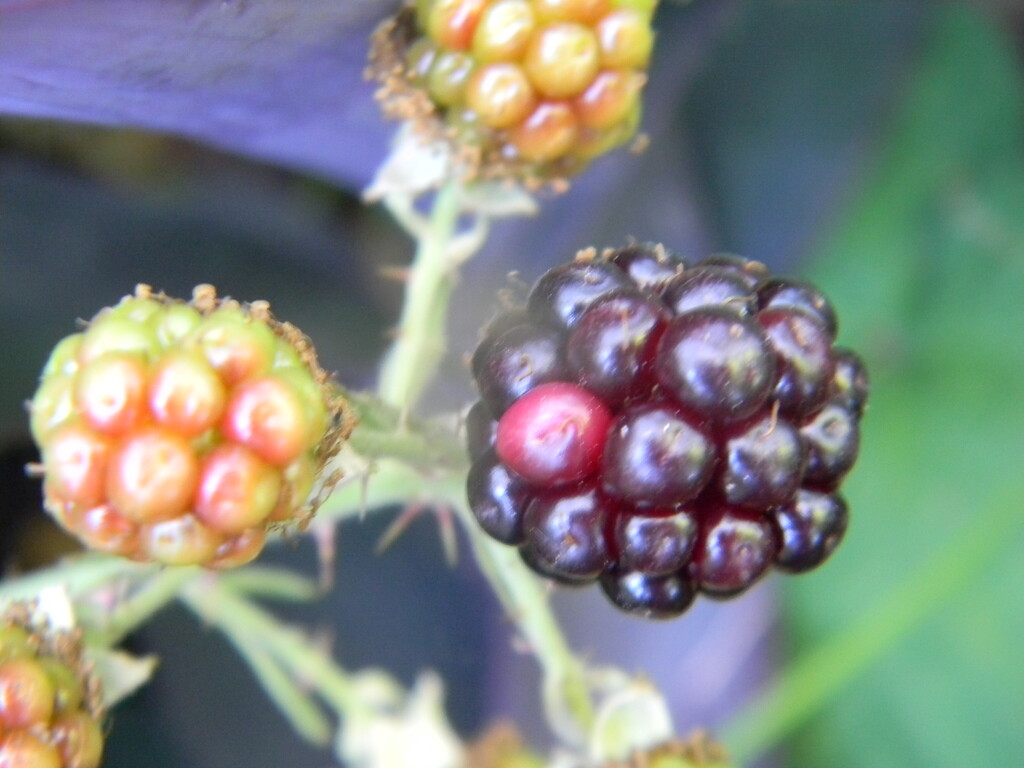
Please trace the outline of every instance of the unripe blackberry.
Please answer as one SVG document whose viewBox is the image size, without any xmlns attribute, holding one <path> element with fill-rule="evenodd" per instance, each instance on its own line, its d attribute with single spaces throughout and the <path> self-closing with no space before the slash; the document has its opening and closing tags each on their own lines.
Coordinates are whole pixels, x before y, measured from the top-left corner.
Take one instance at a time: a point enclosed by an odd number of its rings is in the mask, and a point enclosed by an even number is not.
<svg viewBox="0 0 1024 768">
<path fill-rule="evenodd" d="M 387 116 L 412 121 L 419 134 L 453 144 L 458 161 L 469 176 L 523 179 L 531 183 L 561 183 L 600 155 L 631 140 L 638 128 L 642 91 L 654 38 L 651 23 L 655 5 L 621 0 L 423 0 L 404 7 L 375 33 L 369 71 L 382 85 L 378 95 Z"/>
<path fill-rule="evenodd" d="M 18 768 L 99 768 L 103 751 L 103 707 L 97 680 L 83 657 L 80 638 L 75 632 L 55 631 L 37 616 L 33 606 L 17 603 L 0 612 L 0 766 Z"/>
<path fill-rule="evenodd" d="M 698 592 L 720 600 L 746 591 L 773 565 L 792 574 L 819 566 L 834 551 L 845 531 L 849 513 L 836 489 L 856 458 L 868 384 L 862 361 L 851 351 L 835 347 L 836 312 L 822 293 L 808 284 L 771 277 L 765 265 L 730 255 L 717 255 L 693 264 L 650 243 L 596 255 L 591 251 L 548 271 L 532 286 L 524 309 L 513 310 L 491 322 L 472 360 L 481 399 L 466 416 L 472 465 L 467 486 L 470 506 L 489 535 L 520 548 L 523 559 L 540 574 L 572 586 L 598 580 L 607 596 L 622 610 L 654 618 L 682 614 Z"/>
<path fill-rule="evenodd" d="M 198 564 L 214 568 L 236 567 L 258 556 L 269 528 L 303 522 L 314 512 L 309 498 L 318 474 L 352 427 L 346 406 L 332 391 L 307 339 L 291 325 L 275 321 L 264 302 L 248 305 L 218 299 L 210 286 L 199 286 L 191 303 L 174 301 L 141 285 L 134 295 L 99 313 L 85 330 L 62 341 L 51 356 L 30 406 L 32 432 L 41 450 L 46 509 L 88 547 L 134 559 L 175 565 Z"/>
</svg>

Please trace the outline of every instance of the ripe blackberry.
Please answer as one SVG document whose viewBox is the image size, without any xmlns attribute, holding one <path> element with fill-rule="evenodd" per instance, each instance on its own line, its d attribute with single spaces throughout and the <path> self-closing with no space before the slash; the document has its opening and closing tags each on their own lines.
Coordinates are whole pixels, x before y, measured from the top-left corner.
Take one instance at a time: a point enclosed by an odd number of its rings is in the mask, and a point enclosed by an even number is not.
<svg viewBox="0 0 1024 768">
<path fill-rule="evenodd" d="M 809 490 L 800 490 L 794 502 L 775 511 L 774 520 L 780 540 L 779 548 L 775 556 L 775 566 L 790 573 L 799 573 L 816 567 L 828 557 L 840 542 L 848 524 L 848 508 L 842 497 L 836 494 L 827 494 Z"/>
<path fill-rule="evenodd" d="M 342 402 L 332 394 L 308 341 L 293 326 L 275 321 L 264 302 L 248 305 L 218 299 L 210 286 L 199 286 L 191 303 L 176 302 L 141 285 L 136 294 L 99 313 L 84 331 L 61 341 L 52 354 L 30 406 L 32 432 L 41 449 L 45 502 L 48 511 L 88 547 L 138 560 L 226 568 L 244 564 L 261 551 L 268 528 L 302 520 L 313 512 L 307 501 L 320 471 L 349 427 Z"/>
<path fill-rule="evenodd" d="M 699 592 L 719 600 L 749 589 L 772 566 L 797 573 L 820 565 L 838 545 L 847 526 L 847 507 L 836 490 L 856 457 L 868 382 L 862 361 L 851 351 L 834 347 L 835 312 L 828 300 L 811 285 L 772 277 L 762 263 L 722 254 L 693 264 L 654 244 L 637 244 L 597 256 L 591 251 L 542 275 L 530 292 L 525 306 L 493 321 L 472 360 L 481 398 L 466 417 L 472 464 L 467 487 L 470 505 L 487 533 L 519 548 L 524 561 L 540 574 L 572 586 L 599 580 L 606 595 L 622 610 L 653 618 L 682 614 Z"/>
<path fill-rule="evenodd" d="M 52 630 L 37 614 L 33 606 L 17 603 L 7 607 L 0 616 L 0 765 L 15 768 L 98 768 L 102 759 L 104 736 L 102 726 L 104 715 L 97 679 L 92 675 L 82 654 L 80 637 L 73 632 Z"/>
<path fill-rule="evenodd" d="M 492 177 L 518 177 L 532 182 L 559 181 L 583 169 L 592 159 L 632 139 L 639 123 L 640 100 L 654 38 L 651 26 L 654 4 L 620 0 L 418 0 L 384 23 L 374 37 L 369 70 L 382 86 L 378 95 L 387 116 L 413 121 L 420 133 L 450 142 L 469 173 Z"/>
</svg>

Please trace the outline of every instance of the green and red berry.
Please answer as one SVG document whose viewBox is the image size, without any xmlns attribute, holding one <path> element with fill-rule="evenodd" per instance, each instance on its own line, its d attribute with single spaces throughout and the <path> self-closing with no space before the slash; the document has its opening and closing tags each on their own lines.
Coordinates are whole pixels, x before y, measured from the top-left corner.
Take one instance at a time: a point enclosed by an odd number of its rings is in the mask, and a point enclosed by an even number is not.
<svg viewBox="0 0 1024 768">
<path fill-rule="evenodd" d="M 7 768 L 98 768 L 102 759 L 104 739 L 102 725 L 104 714 L 97 681 L 82 656 L 80 640 L 76 633 L 54 631 L 35 617 L 31 608 L 24 604 L 12 604 L 0 614 L 0 766 Z"/>
<path fill-rule="evenodd" d="M 485 176 L 513 176 L 535 181 L 552 181 L 576 173 L 598 156 L 632 139 L 639 124 L 641 97 L 654 38 L 651 23 L 656 3 L 631 0 L 418 0 L 383 25 L 376 37 L 370 70 L 382 84 L 380 99 L 388 115 L 411 120 L 425 133 L 442 137 L 459 148 L 462 161 L 472 172 Z"/>
<path fill-rule="evenodd" d="M 715 256 L 693 264 L 654 245 L 634 245 L 597 256 L 592 251 L 545 273 L 531 289 L 524 308 L 502 314 L 489 325 L 471 363 L 481 397 L 466 418 L 472 465 L 467 484 L 470 505 L 484 530 L 499 541 L 519 547 L 524 560 L 539 573 L 569 585 L 599 581 L 611 601 L 628 612 L 657 617 L 679 615 L 700 594 L 723 599 L 747 590 L 772 566 L 788 572 L 803 572 L 824 563 L 838 545 L 847 527 L 848 510 L 838 488 L 858 456 L 859 428 L 869 389 L 863 362 L 854 352 L 836 346 L 837 316 L 826 296 L 806 283 L 771 276 L 764 264 L 733 256 Z"/>
<path fill-rule="evenodd" d="M 260 553 L 269 528 L 305 520 L 313 512 L 307 502 L 318 474 L 350 427 L 343 402 L 334 395 L 307 339 L 291 325 L 275 321 L 264 301 L 248 305 L 217 299 L 211 286 L 199 286 L 191 303 L 174 301 L 141 285 L 136 294 L 99 313 L 83 332 L 65 338 L 52 353 L 30 407 L 32 433 L 41 450 L 46 509 L 87 547 L 143 561 L 226 568 L 244 564 Z"/>
</svg>

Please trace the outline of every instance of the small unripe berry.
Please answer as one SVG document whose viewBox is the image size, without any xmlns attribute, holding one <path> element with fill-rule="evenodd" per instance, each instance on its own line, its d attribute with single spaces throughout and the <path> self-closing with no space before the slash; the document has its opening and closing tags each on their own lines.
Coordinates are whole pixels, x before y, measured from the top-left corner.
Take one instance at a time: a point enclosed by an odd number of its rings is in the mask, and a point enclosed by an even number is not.
<svg viewBox="0 0 1024 768">
<path fill-rule="evenodd" d="M 477 70 L 468 81 L 465 94 L 467 106 L 475 112 L 483 123 L 493 128 L 506 128 L 521 122 L 533 109 L 536 103 L 536 94 L 524 71 L 518 65 L 509 63 L 490 64 Z"/>
<path fill-rule="evenodd" d="M 88 547 L 134 559 L 225 568 L 249 561 L 259 553 L 268 528 L 306 519 L 313 512 L 307 505 L 323 468 L 352 423 L 344 417 L 344 404 L 332 394 L 308 341 L 294 327 L 274 321 L 264 301 L 247 306 L 217 298 L 210 286 L 197 287 L 192 305 L 174 301 L 141 286 L 137 294 L 100 313 L 84 332 L 59 343 L 30 406 L 33 433 L 41 447 L 46 509 Z"/>
<path fill-rule="evenodd" d="M 550 98 L 564 98 L 576 96 L 584 91 L 597 74 L 600 66 L 600 55 L 597 37 L 591 29 L 583 25 L 569 22 L 562 22 L 542 28 L 531 40 L 523 58 L 523 65 L 533 85 L 541 94 Z"/>
<path fill-rule="evenodd" d="M 479 62 L 486 63 L 503 61 L 508 62 L 520 60 L 534 33 L 537 24 L 534 6 L 527 0 L 496 0 L 484 10 L 473 36 L 472 53 Z"/>
</svg>

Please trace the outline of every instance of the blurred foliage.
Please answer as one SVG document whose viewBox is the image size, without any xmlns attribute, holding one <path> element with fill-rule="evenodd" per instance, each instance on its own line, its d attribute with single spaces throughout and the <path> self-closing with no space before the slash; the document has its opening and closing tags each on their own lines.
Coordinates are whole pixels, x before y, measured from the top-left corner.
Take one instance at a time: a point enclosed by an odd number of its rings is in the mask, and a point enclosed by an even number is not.
<svg viewBox="0 0 1024 768">
<path fill-rule="evenodd" d="M 854 203 L 824 240 L 814 274 L 842 311 L 841 339 L 864 352 L 873 375 L 873 398 L 865 424 L 862 458 L 847 488 L 854 516 L 847 543 L 834 562 L 817 576 L 787 585 L 787 628 L 796 656 L 839 628 L 871 621 L 887 593 L 905 582 L 939 547 L 976 546 L 979 528 L 1004 532 L 976 562 L 969 588 L 944 596 L 939 608 L 851 687 L 839 690 L 793 743 L 793 764 L 842 766 L 1002 766 L 1015 764 L 1024 752 L 1024 733 L 1018 719 L 1024 708 L 1024 614 L 1023 503 L 1024 415 L 1024 153 L 1024 91 L 1020 63 L 1008 36 L 982 15 L 959 3 L 936 12 L 927 44 L 872 174 Z"/>
</svg>

